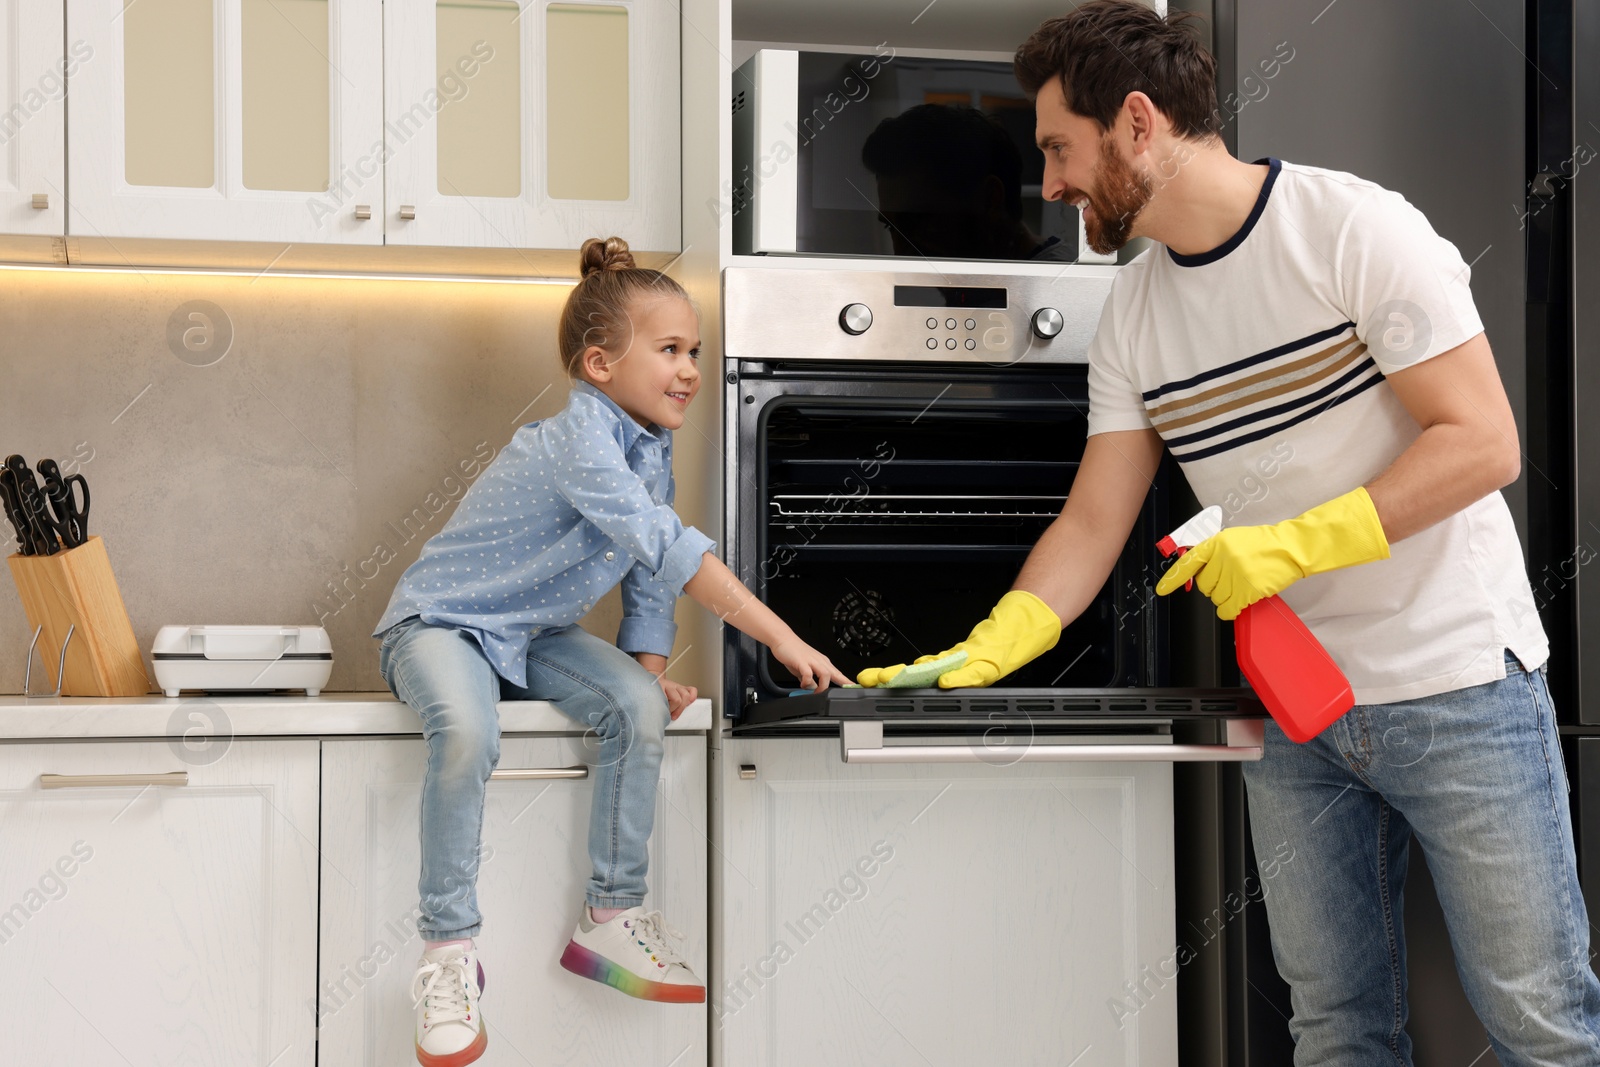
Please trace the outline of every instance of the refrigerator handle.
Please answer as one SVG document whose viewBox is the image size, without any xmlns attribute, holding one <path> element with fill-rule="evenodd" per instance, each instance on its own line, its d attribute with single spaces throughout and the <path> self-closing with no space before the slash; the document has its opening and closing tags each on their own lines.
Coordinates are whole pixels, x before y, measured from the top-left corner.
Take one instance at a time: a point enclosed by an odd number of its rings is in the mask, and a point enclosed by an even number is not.
<svg viewBox="0 0 1600 1067">
<path fill-rule="evenodd" d="M 841 759 L 848 763 L 984 763 L 1000 766 L 1023 762 L 1194 762 L 1199 761 L 1240 762 L 1261 760 L 1263 754 L 1264 719 L 1226 719 L 1226 743 L 1221 745 L 1180 744 L 1020 744 L 1012 748 L 971 745 L 932 745 L 900 744 L 884 747 L 882 721 L 854 720 L 841 723 Z"/>
</svg>

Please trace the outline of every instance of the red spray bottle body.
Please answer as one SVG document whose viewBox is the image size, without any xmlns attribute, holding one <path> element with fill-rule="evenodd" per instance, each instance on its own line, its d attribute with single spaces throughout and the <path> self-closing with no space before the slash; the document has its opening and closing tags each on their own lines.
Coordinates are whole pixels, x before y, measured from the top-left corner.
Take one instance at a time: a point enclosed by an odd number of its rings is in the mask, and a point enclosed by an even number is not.
<svg viewBox="0 0 1600 1067">
<path fill-rule="evenodd" d="M 1306 626 L 1279 596 L 1271 596 L 1244 608 L 1234 620 L 1237 658 L 1241 672 L 1288 737 L 1301 743 L 1311 740 L 1354 705 L 1353 693 L 1346 676 Z M 1157 543 L 1164 557 L 1179 554 L 1222 529 L 1222 510 L 1213 504 Z"/>
</svg>

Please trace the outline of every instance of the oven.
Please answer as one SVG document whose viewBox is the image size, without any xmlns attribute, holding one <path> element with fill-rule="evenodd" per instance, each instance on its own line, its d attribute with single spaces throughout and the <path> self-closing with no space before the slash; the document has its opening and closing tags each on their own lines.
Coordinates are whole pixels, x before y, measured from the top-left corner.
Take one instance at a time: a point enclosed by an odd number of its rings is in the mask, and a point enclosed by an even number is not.
<svg viewBox="0 0 1600 1067">
<path fill-rule="evenodd" d="M 1087 440 L 1086 348 L 1110 283 L 1105 273 L 1080 266 L 1070 279 L 1034 275 L 962 276 L 846 271 L 731 268 L 725 272 L 727 563 L 747 586 L 847 675 L 940 651 L 963 638 L 1009 588 L 1028 553 L 1065 503 Z M 1170 599 L 1153 595 L 1163 564 L 1155 543 L 1189 513 L 1173 504 L 1174 477 L 1167 460 L 1157 477 L 1119 562 L 1090 607 L 1067 625 L 1055 648 L 989 688 L 965 690 L 867 690 L 834 688 L 808 695 L 763 646 L 731 627 L 725 628 L 725 713 L 736 731 L 819 729 L 838 733 L 840 723 L 878 720 L 892 733 L 974 728 L 991 736 L 1048 722 L 1083 732 L 1170 734 L 1174 721 L 1212 721 L 1244 738 L 1263 713 L 1248 690 L 1195 687 L 1175 669 Z M 1240 759 L 1259 753 L 1180 745 L 1167 758 Z"/>
<path fill-rule="evenodd" d="M 1155 542 L 1195 510 L 1185 482 L 1164 462 L 1112 575 L 1051 651 L 986 689 L 803 689 L 761 644 L 724 626 L 722 725 L 713 755 L 713 1064 L 815 1063 L 843 1048 L 883 1064 L 923 1062 L 911 1047 L 936 1042 L 953 1056 L 1065 1063 L 1088 1042 L 1101 1050 L 1089 1063 L 1268 1062 L 1235 1055 L 1273 974 L 1244 817 L 1240 762 L 1260 758 L 1263 709 L 1230 669 L 1225 629 L 1194 599 L 1155 597 L 1154 584 L 1165 567 Z M 725 562 L 753 592 L 847 675 L 937 652 L 963 639 L 1010 587 L 1029 551 L 1062 508 L 1087 443 L 1087 352 L 1114 269 L 1074 265 L 1045 274 L 739 267 L 724 270 Z M 992 1014 L 971 1009 L 987 985 L 923 987 L 921 977 L 956 957 L 985 974 L 1005 973 L 1018 959 L 992 931 L 945 930 L 934 945 L 894 943 L 891 933 L 914 916 L 981 924 L 989 896 L 1072 902 L 1048 947 L 1029 956 L 1005 987 L 1033 989 Z M 824 882 L 851 868 L 894 872 L 846 906 L 822 933 L 793 917 L 833 914 Z M 919 988 L 914 1004 L 875 1003 L 873 990 Z M 1075 960 L 1067 973 L 1041 962 L 1058 950 Z"/>
</svg>

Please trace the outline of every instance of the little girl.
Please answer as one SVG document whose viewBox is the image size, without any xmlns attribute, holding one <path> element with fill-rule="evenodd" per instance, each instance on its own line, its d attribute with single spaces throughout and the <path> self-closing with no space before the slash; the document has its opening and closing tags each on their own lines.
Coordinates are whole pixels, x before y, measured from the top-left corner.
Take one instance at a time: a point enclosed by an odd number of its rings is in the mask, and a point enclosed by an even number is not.
<svg viewBox="0 0 1600 1067">
<path fill-rule="evenodd" d="M 481 1057 L 488 1040 L 477 1004 L 484 980 L 472 939 L 482 926 L 475 891 L 486 784 L 499 756 L 498 700 L 546 700 L 599 736 L 588 847 L 593 867 L 577 927 L 561 958 L 562 967 L 637 997 L 667 1002 L 704 1002 L 704 986 L 670 944 L 662 915 L 642 908 L 664 728 L 696 697 L 696 690 L 663 677 L 675 637 L 674 604 L 681 591 L 764 644 L 806 687 L 850 681 L 753 596 L 711 552 L 714 542 L 673 512 L 672 437 L 700 386 L 698 316 L 681 285 L 657 271 L 637 268 L 622 239 L 586 240 L 580 254 L 582 275 L 561 313 L 558 346 L 573 390 L 560 414 L 522 426 L 465 495 L 451 518 L 402 575 L 373 636 L 382 636 L 378 667 L 393 694 L 419 712 L 430 753 L 421 798 L 420 932 L 426 944 L 414 980 L 417 1057 L 427 1067 L 459 1067 Z M 619 582 L 624 614 L 615 645 L 594 637 L 575 623 Z"/>
</svg>

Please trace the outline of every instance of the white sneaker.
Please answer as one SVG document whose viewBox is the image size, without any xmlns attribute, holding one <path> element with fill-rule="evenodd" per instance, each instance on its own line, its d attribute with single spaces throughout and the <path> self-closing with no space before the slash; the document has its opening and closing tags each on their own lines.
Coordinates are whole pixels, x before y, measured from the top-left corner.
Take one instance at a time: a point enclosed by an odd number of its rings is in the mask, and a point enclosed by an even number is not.
<svg viewBox="0 0 1600 1067">
<path fill-rule="evenodd" d="M 592 923 L 585 906 L 580 922 L 561 958 L 561 965 L 570 972 L 611 986 L 628 995 L 647 1000 L 672 1003 L 702 1003 L 705 999 L 705 987 L 667 940 L 683 940 L 683 934 L 666 926 L 660 910 L 647 913 L 637 905 L 600 924 Z"/>
<path fill-rule="evenodd" d="M 417 1059 L 425 1067 L 463 1067 L 481 1058 L 487 1046 L 487 1035 L 478 1005 L 484 982 L 483 972 L 474 948 L 447 946 L 427 952 L 422 956 L 413 980 L 412 991 L 416 1013 L 415 1044 Z"/>
</svg>

